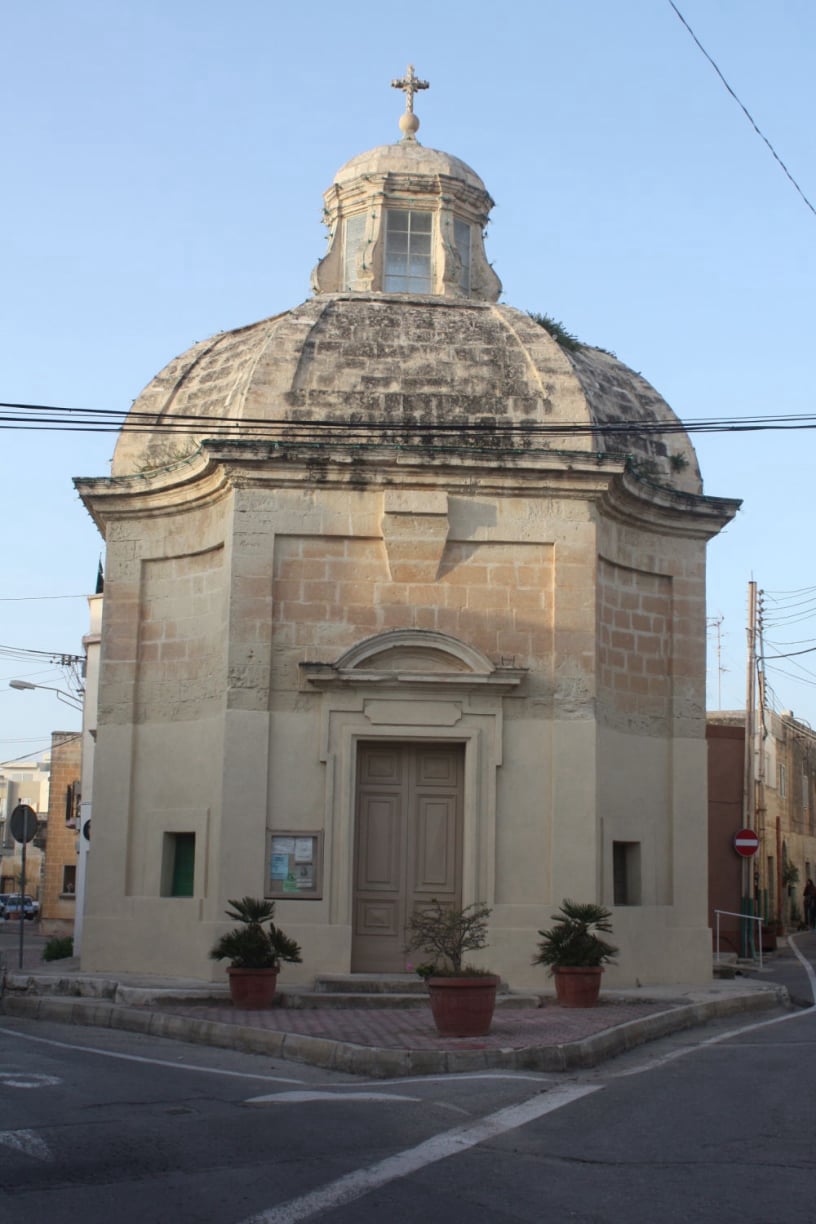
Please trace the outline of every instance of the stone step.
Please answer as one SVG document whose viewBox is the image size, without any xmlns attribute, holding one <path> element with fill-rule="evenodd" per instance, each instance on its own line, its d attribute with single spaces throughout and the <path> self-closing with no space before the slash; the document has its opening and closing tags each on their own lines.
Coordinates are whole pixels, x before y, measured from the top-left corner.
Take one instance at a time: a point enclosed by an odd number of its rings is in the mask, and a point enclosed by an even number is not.
<svg viewBox="0 0 816 1224">
<path fill-rule="evenodd" d="M 403 994 L 393 993 L 332 992 L 325 989 L 313 991 L 290 988 L 277 991 L 281 1005 L 289 1009 L 398 1009 L 422 1007 L 427 1005 L 427 997 L 414 993 Z"/>
<path fill-rule="evenodd" d="M 348 994 L 392 994 L 425 996 L 427 992 L 424 982 L 414 973 L 390 974 L 360 974 L 329 974 L 316 977 L 313 989 L 315 993 Z"/>
<path fill-rule="evenodd" d="M 420 983 L 422 989 L 418 992 L 401 993 L 377 990 L 367 993 L 361 990 L 345 991 L 331 991 L 324 988 L 312 991 L 289 988 L 278 992 L 282 1006 L 295 1009 L 339 1008 L 352 1009 L 381 1009 L 414 1008 L 428 1005 L 428 995 L 424 984 Z M 536 994 L 501 992 L 496 996 L 496 1009 L 515 1008 L 521 1009 L 537 1008 L 542 1005 L 541 997 Z"/>
</svg>

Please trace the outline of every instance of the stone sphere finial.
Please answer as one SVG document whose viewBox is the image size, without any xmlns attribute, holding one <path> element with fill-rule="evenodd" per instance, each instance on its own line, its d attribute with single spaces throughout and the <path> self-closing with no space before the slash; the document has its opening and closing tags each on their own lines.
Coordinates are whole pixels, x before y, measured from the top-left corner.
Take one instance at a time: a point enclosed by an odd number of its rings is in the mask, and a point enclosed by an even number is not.
<svg viewBox="0 0 816 1224">
<path fill-rule="evenodd" d="M 399 126 L 405 140 L 415 140 L 417 131 L 420 125 L 420 120 L 414 113 L 406 110 L 400 117 L 399 122 Z"/>
<path fill-rule="evenodd" d="M 399 121 L 400 129 L 403 133 L 403 141 L 416 141 L 416 132 L 420 125 L 419 119 L 415 116 L 413 106 L 415 93 L 429 88 L 429 82 L 418 79 L 415 74 L 413 65 L 409 64 L 404 78 L 392 80 L 392 87 L 402 90 L 406 93 L 406 109 Z"/>
</svg>

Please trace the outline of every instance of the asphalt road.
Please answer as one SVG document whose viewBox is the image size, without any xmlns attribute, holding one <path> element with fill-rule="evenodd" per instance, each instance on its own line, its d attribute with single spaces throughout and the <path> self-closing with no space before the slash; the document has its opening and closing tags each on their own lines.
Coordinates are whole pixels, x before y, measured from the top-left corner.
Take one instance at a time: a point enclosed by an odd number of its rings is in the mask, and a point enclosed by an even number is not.
<svg viewBox="0 0 816 1224">
<path fill-rule="evenodd" d="M 368 1083 L 309 1067 L 105 1030 L 86 1030 L 0 1017 L 0 1221 L 16 1224 L 142 1224 L 145 1220 L 186 1224 L 284 1224 L 317 1219 L 335 1224 L 519 1222 L 577 1221 L 581 1224 L 770 1223 L 816 1217 L 816 1010 L 774 1019 L 733 1021 L 670 1038 L 578 1075 L 483 1075 Z"/>
</svg>

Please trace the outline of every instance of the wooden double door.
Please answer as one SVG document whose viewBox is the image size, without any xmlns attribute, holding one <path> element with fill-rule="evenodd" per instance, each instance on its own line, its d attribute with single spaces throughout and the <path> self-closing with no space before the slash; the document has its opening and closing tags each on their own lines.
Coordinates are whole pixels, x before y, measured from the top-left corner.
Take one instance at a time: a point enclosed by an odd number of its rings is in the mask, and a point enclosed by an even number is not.
<svg viewBox="0 0 816 1224">
<path fill-rule="evenodd" d="M 352 972 L 404 972 L 408 961 L 416 963 L 422 959 L 422 953 L 406 953 L 408 921 L 415 908 L 434 899 L 456 906 L 461 905 L 464 765 L 464 744 L 388 743 L 362 743 L 358 746 L 354 879 Z"/>
</svg>

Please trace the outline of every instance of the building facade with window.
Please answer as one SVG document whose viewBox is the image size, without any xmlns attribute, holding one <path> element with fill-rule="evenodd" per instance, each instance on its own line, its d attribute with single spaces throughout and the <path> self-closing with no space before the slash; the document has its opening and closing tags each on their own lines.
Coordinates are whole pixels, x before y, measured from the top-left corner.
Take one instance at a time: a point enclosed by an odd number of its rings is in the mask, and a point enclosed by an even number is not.
<svg viewBox="0 0 816 1224">
<path fill-rule="evenodd" d="M 740 922 L 732 914 L 741 912 L 743 898 L 750 900 L 750 912 L 762 916 L 769 927 L 775 925 L 782 929 L 797 929 L 803 918 L 803 887 L 816 870 L 816 732 L 790 712 L 765 711 L 756 721 L 750 773 L 751 798 L 750 810 L 746 811 L 745 715 L 743 711 L 721 711 L 708 714 L 709 786 L 709 888 L 711 923 L 714 929 L 716 909 L 723 911 L 720 921 L 722 950 L 741 951 Z M 734 849 L 734 836 L 746 824 L 756 831 L 759 841 L 758 853 L 746 863 Z"/>
<path fill-rule="evenodd" d="M 308 982 L 320 973 L 404 971 L 407 919 L 425 901 L 492 906 L 488 962 L 515 986 L 543 985 L 542 971 L 531 967 L 538 931 L 564 897 L 610 904 L 621 955 L 610 982 L 704 980 L 711 971 L 706 899 L 705 672 L 705 545 L 735 513 L 738 503 L 705 496 L 692 446 L 671 409 L 645 380 L 599 349 L 566 350 L 528 314 L 498 303 L 501 286 L 485 255 L 484 236 L 492 201 L 478 175 L 456 157 L 421 145 L 409 137 L 355 157 L 338 172 L 324 200 L 329 246 L 313 275 L 314 296 L 290 311 L 200 343 L 166 367 L 135 402 L 133 411 L 156 428 L 122 431 L 109 478 L 76 482 L 107 546 L 94 787 L 95 824 L 83 935 L 82 967 L 221 978 L 224 969 L 207 959 L 230 897 L 275 897 L 279 922 L 303 946 L 304 964 L 286 969 L 289 981 Z"/>
<path fill-rule="evenodd" d="M 82 742 L 81 735 L 75 732 L 52 732 L 51 776 L 49 792 L 47 849 L 44 860 L 40 915 L 42 933 L 48 935 L 72 934 L 75 920 L 80 826 L 80 787 Z"/>
<path fill-rule="evenodd" d="M 761 785 L 758 823 L 762 837 L 760 863 L 763 912 L 783 926 L 796 929 L 803 918 L 803 888 L 808 877 L 816 879 L 816 734 L 810 726 L 787 712 L 766 714 L 764 746 L 765 759 Z"/>
<path fill-rule="evenodd" d="M 11 833 L 10 816 L 19 803 L 29 806 L 38 816 L 38 834 L 26 849 L 25 892 L 39 899 L 42 875 L 43 851 L 49 802 L 50 753 L 44 752 L 32 760 L 28 759 L 4 762 L 0 768 L 0 892 L 20 892 L 22 876 L 22 856 L 20 844 L 15 841 Z"/>
</svg>

